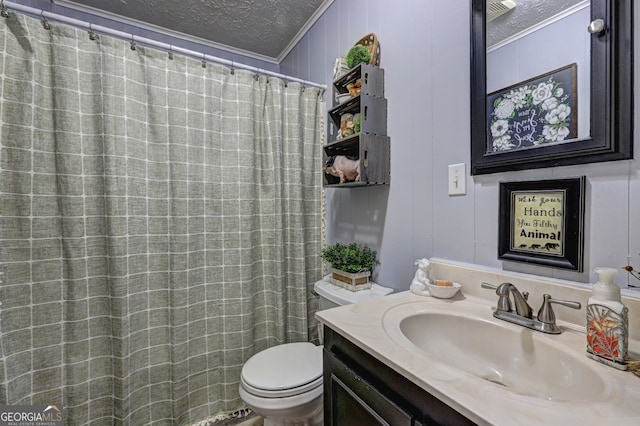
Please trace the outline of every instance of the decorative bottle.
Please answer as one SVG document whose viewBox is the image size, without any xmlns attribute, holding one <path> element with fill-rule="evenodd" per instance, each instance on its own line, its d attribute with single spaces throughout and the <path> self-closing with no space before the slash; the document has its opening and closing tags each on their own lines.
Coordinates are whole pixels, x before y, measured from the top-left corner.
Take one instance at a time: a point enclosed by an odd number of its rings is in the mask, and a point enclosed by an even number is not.
<svg viewBox="0 0 640 426">
<path fill-rule="evenodd" d="M 621 370 L 626 370 L 628 366 L 625 360 L 627 355 L 628 347 L 628 310 L 621 301 L 621 295 L 620 288 L 613 282 L 613 278 L 617 273 L 617 269 L 600 267 L 594 269 L 598 276 L 598 281 L 593 285 L 592 294 L 587 303 L 587 356 L 600 362 Z"/>
</svg>

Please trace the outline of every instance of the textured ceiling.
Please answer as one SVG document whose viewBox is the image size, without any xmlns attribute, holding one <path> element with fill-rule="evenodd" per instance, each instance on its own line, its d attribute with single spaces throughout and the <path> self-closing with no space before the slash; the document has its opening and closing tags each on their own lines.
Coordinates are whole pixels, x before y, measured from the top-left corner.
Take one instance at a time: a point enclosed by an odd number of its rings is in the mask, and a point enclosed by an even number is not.
<svg viewBox="0 0 640 426">
<path fill-rule="evenodd" d="M 202 40 L 220 48 L 275 62 L 279 62 L 319 16 L 335 0 L 57 0 L 61 4 L 136 21 L 155 27 L 160 27 L 185 36 Z M 489 23 L 487 27 L 487 46 L 491 46 L 540 22 L 584 0 L 515 0 L 517 7 Z"/>
<path fill-rule="evenodd" d="M 515 8 L 487 24 L 487 46 L 489 47 L 507 38 L 525 30 L 579 3 L 583 3 L 585 0 L 513 0 L 516 4 Z"/>
<path fill-rule="evenodd" d="M 214 45 L 231 51 L 250 54 L 261 59 L 280 60 L 294 41 L 318 18 L 317 14 L 321 12 L 333 2 L 328 0 L 107 0 L 70 0 L 58 2 L 71 7 L 78 6 L 83 10 L 90 9 L 160 27 L 195 38 L 207 41 Z"/>
</svg>

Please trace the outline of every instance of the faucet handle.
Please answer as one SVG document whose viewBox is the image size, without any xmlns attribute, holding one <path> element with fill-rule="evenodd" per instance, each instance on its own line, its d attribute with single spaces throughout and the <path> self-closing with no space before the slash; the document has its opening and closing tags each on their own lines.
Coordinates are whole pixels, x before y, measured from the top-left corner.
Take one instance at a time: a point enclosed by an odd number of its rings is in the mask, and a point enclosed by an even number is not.
<svg viewBox="0 0 640 426">
<path fill-rule="evenodd" d="M 557 329 L 556 323 L 556 319 L 555 314 L 551 305 L 552 303 L 558 304 L 574 309 L 581 309 L 581 303 L 574 301 L 560 300 L 552 299 L 551 295 L 547 294 L 543 294 L 543 302 L 538 313 L 537 318 L 543 325 L 551 329 Z"/>
<path fill-rule="evenodd" d="M 493 285 L 485 282 L 481 282 L 481 287 L 486 289 L 495 290 L 497 295 L 508 295 L 509 289 L 512 287 L 514 287 L 513 284 L 506 282 L 502 283 L 498 286 Z"/>
<path fill-rule="evenodd" d="M 494 285 L 484 282 L 482 282 L 481 285 L 482 288 L 487 289 L 497 290 L 498 287 Z"/>
</svg>

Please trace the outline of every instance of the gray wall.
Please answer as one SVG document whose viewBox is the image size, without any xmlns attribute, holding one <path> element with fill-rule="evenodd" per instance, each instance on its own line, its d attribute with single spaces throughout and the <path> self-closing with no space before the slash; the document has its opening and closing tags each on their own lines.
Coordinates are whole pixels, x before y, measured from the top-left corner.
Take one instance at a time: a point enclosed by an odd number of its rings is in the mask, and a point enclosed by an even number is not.
<svg viewBox="0 0 640 426">
<path fill-rule="evenodd" d="M 382 264 L 374 277 L 380 284 L 403 290 L 408 288 L 415 270 L 414 259 L 431 256 L 589 283 L 594 280 L 593 268 L 597 266 L 619 267 L 629 263 L 640 268 L 640 161 L 635 160 L 469 177 L 470 131 L 469 97 L 470 85 L 470 0 L 436 2 L 417 0 L 337 0 L 281 65 L 281 72 L 330 85 L 333 61 L 367 33 L 376 32 L 381 44 L 381 67 L 385 69 L 388 106 L 388 133 L 391 138 L 391 186 L 385 187 L 327 190 L 327 241 L 355 241 L 368 244 L 379 251 Z M 550 179 L 569 177 L 586 175 L 588 180 L 585 233 L 585 274 L 497 260 L 498 210 L 498 181 Z M 447 165 L 462 162 L 467 166 L 467 195 L 452 197 L 447 195 Z M 627 279 L 626 273 L 621 273 L 616 281 L 624 287 Z M 635 136 L 635 150 L 640 156 L 639 135 Z M 635 21 L 640 23 L 639 8 L 635 8 Z M 636 56 L 640 41 L 636 35 Z M 635 76 L 639 74 L 640 65 L 636 65 Z M 325 96 L 329 108 L 330 96 Z"/>
</svg>

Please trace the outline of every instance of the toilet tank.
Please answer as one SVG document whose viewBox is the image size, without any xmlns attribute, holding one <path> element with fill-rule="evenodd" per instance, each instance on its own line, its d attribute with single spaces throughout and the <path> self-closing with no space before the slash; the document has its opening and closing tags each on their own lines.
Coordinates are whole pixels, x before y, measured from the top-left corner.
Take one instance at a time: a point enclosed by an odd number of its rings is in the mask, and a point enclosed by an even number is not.
<svg viewBox="0 0 640 426">
<path fill-rule="evenodd" d="M 385 296 L 393 292 L 393 288 L 384 287 L 374 283 L 369 289 L 355 291 L 351 291 L 333 284 L 329 280 L 329 275 L 322 280 L 315 283 L 314 288 L 319 297 L 319 310 L 323 310 L 339 306 L 360 302 Z"/>
<path fill-rule="evenodd" d="M 329 274 L 324 279 L 316 282 L 314 286 L 314 290 L 319 297 L 318 306 L 318 310 L 323 310 L 345 305 L 361 302 L 385 296 L 395 291 L 391 288 L 384 287 L 374 283 L 372 284 L 371 288 L 354 292 L 333 284 L 329 280 Z M 318 323 L 318 338 L 321 345 L 324 341 L 322 323 Z"/>
</svg>

